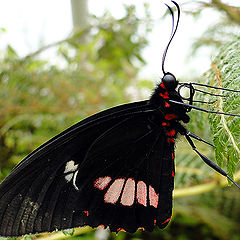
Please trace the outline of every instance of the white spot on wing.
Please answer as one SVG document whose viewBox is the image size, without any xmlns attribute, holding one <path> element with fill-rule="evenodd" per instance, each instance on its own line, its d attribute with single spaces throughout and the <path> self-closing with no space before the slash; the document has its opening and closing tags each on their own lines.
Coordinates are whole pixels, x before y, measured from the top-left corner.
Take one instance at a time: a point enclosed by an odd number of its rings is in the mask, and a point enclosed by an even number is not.
<svg viewBox="0 0 240 240">
<path fill-rule="evenodd" d="M 73 177 L 73 173 L 71 173 L 67 175 L 66 174 L 65 178 L 67 182 L 70 182 Z"/>
<path fill-rule="evenodd" d="M 67 161 L 65 168 L 64 173 L 73 172 L 77 170 L 78 164 L 74 164 L 76 163 L 72 160 L 71 159 L 68 163 Z"/>
<path fill-rule="evenodd" d="M 73 179 L 73 185 L 77 191 L 78 189 L 79 191 L 79 189 L 76 184 L 76 178 L 78 173 L 78 169 L 74 174 Z"/>
<path fill-rule="evenodd" d="M 65 179 L 67 182 L 71 182 L 69 181 L 73 180 L 73 185 L 76 190 L 80 190 L 79 189 L 76 184 L 76 179 L 78 172 L 77 167 L 78 169 L 78 164 L 74 164 L 76 163 L 72 160 L 68 161 L 70 162 L 67 162 L 65 167 L 64 174 L 67 174 L 65 175 Z"/>
</svg>

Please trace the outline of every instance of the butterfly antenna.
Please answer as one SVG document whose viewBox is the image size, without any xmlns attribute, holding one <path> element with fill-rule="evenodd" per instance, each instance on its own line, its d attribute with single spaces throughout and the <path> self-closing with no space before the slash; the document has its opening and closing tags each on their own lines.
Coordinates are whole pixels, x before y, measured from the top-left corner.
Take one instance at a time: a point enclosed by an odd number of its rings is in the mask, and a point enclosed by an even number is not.
<svg viewBox="0 0 240 240">
<path fill-rule="evenodd" d="M 231 177 L 230 178 L 226 172 L 213 162 L 204 155 L 198 151 L 192 140 L 188 134 L 186 132 L 185 136 L 188 142 L 191 146 L 194 151 L 198 154 L 205 163 L 222 175 L 228 178 L 236 187 L 240 189 L 240 187 Z"/>
<path fill-rule="evenodd" d="M 191 101 L 194 102 L 206 104 L 213 104 L 218 100 L 210 101 L 206 101 L 196 100 Z"/>
<path fill-rule="evenodd" d="M 171 14 L 172 18 L 172 29 L 169 42 L 168 43 L 164 51 L 162 59 L 162 71 L 164 74 L 165 75 L 166 73 L 164 67 L 165 60 L 167 53 L 169 47 L 172 41 L 172 40 L 174 37 L 178 27 L 180 16 L 180 8 L 178 4 L 174 1 L 172 1 L 177 8 L 178 16 L 176 24 L 176 27 L 175 24 L 175 22 L 173 10 L 166 4 L 165 4 L 168 8 Z M 174 25 L 175 27 L 174 29 Z"/>
<path fill-rule="evenodd" d="M 233 92 L 240 93 L 240 90 L 233 90 L 231 89 L 218 87 L 204 84 L 198 83 L 190 83 L 193 85 L 201 86 L 210 88 L 224 90 L 225 91 L 229 91 Z"/>
<path fill-rule="evenodd" d="M 229 97 L 229 95 L 215 94 L 208 92 L 198 89 L 194 88 L 194 90 L 208 95 L 222 97 Z"/>
<path fill-rule="evenodd" d="M 222 97 L 229 97 L 229 95 L 217 94 L 212 93 L 205 91 L 204 91 L 200 89 L 193 88 L 193 85 L 198 85 L 200 84 L 190 83 L 179 83 L 179 86 L 180 84 L 178 91 L 180 95 L 180 90 L 185 87 L 185 88 L 189 88 L 189 89 L 194 91 L 194 92 L 196 91 L 206 94 L 213 96 Z M 212 87 L 215 88 L 220 89 L 222 88 Z M 232 90 L 230 91 L 234 91 L 236 90 Z M 183 99 L 185 98 L 183 97 L 182 97 Z M 211 87 L 213 86 L 208 86 Z M 187 100 L 186 98 L 185 100 Z"/>
<path fill-rule="evenodd" d="M 197 106 L 192 105 L 181 102 L 179 102 L 174 100 L 170 100 L 168 101 L 179 105 L 180 105 L 184 106 L 190 109 L 194 109 L 205 112 L 210 113 L 212 113 L 224 115 L 233 116 L 240 117 L 240 115 L 236 114 L 221 112 L 217 111 L 213 111 L 197 107 Z"/>
</svg>

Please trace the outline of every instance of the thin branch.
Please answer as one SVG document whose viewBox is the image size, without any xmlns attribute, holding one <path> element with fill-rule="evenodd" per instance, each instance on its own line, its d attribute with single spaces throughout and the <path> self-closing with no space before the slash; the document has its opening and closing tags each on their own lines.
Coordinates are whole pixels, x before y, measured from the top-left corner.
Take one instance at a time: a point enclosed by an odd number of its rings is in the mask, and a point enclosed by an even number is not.
<svg viewBox="0 0 240 240">
<path fill-rule="evenodd" d="M 196 186 L 184 188 L 175 189 L 173 192 L 173 197 L 175 198 L 188 196 L 197 195 L 204 193 L 209 192 L 217 188 L 222 187 L 222 188 L 225 187 L 229 186 L 229 182 L 228 181 L 225 177 L 221 177 L 221 180 L 219 181 L 213 181 L 209 183 L 196 185 Z M 239 171 L 234 175 L 234 179 L 239 182 L 240 178 L 240 171 Z"/>
<path fill-rule="evenodd" d="M 240 9 L 237 7 L 231 6 L 227 4 L 225 4 L 220 0 L 212 0 L 212 4 L 219 10 L 225 12 L 228 17 L 233 21 L 239 24 L 240 24 Z"/>
<path fill-rule="evenodd" d="M 198 9 L 194 12 L 192 11 L 188 12 L 186 12 L 191 14 L 196 12 L 200 12 L 205 8 L 213 8 L 217 9 L 217 10 L 225 13 L 230 20 L 238 24 L 240 24 L 240 9 L 237 7 L 232 6 L 227 4 L 225 4 L 220 0 L 212 0 L 208 2 L 200 1 L 201 0 L 194 2 L 199 5 L 197 8 Z M 192 3 L 192 1 L 188 2 L 185 2 L 186 6 L 188 3 Z"/>
<path fill-rule="evenodd" d="M 36 239 L 41 240 L 60 240 L 67 239 L 71 236 L 69 235 L 64 235 L 62 231 L 58 231 L 60 232 L 56 232 L 49 234 L 51 233 L 46 233 L 40 234 L 38 238 Z M 87 226 L 85 227 L 83 227 L 74 229 L 74 233 L 73 236 L 81 235 L 91 231 L 94 230 L 91 227 Z M 24 238 L 22 239 L 20 240 L 22 240 L 26 239 Z"/>
<path fill-rule="evenodd" d="M 59 41 L 54 42 L 44 46 L 33 52 L 25 56 L 23 60 L 27 60 L 26 59 L 34 57 L 44 51 L 48 49 L 56 46 L 65 42 L 69 42 L 70 43 L 72 41 L 76 41 L 74 40 L 79 39 L 85 36 L 86 33 L 90 31 L 89 30 L 90 28 L 86 29 L 80 31 L 69 37 L 63 39 Z"/>
</svg>

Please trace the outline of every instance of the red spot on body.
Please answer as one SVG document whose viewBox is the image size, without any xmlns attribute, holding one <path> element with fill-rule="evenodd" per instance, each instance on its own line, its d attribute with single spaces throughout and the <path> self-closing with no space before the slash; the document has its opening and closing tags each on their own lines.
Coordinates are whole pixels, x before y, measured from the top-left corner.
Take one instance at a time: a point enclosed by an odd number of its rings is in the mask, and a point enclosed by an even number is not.
<svg viewBox="0 0 240 240">
<path fill-rule="evenodd" d="M 172 173 L 172 177 L 175 177 L 175 174 L 173 170 Z"/>
<path fill-rule="evenodd" d="M 170 126 L 170 123 L 169 122 L 165 123 L 167 122 L 163 122 L 162 125 L 163 126 Z"/>
<path fill-rule="evenodd" d="M 125 206 L 129 206 L 133 205 L 135 197 L 135 181 L 133 179 L 129 178 L 126 182 L 122 195 L 121 200 L 121 204 Z"/>
<path fill-rule="evenodd" d="M 167 92 L 163 93 L 165 94 L 160 93 L 159 95 L 165 99 L 169 99 L 169 93 Z"/>
<path fill-rule="evenodd" d="M 170 218 L 169 218 L 166 220 L 162 223 L 161 222 L 162 225 L 170 221 L 172 219 Z"/>
<path fill-rule="evenodd" d="M 87 211 L 82 211 L 88 216 L 89 216 L 89 212 Z"/>
<path fill-rule="evenodd" d="M 162 88 L 166 90 L 166 88 L 164 84 L 163 85 L 163 81 L 160 85 Z"/>
<path fill-rule="evenodd" d="M 168 108 L 170 107 L 170 104 L 166 102 L 165 103 L 165 107 Z"/>
<path fill-rule="evenodd" d="M 94 183 L 94 187 L 100 189 L 98 190 L 102 190 L 105 189 L 111 180 L 111 177 L 107 176 L 103 177 L 101 177 L 95 180 Z"/>
<path fill-rule="evenodd" d="M 169 137 L 167 139 L 168 144 L 169 143 L 175 143 L 174 139 L 173 139 Z"/>
<path fill-rule="evenodd" d="M 118 228 L 117 231 L 117 232 L 121 231 L 126 232 L 126 230 L 122 228 Z"/>
<path fill-rule="evenodd" d="M 174 114 L 166 114 L 165 117 L 166 120 L 170 120 L 175 119 L 178 117 Z"/>
<path fill-rule="evenodd" d="M 172 130 L 167 132 L 167 134 L 166 132 L 167 136 L 173 137 L 176 133 L 176 132 L 173 128 Z"/>
<path fill-rule="evenodd" d="M 156 194 L 156 193 L 153 187 L 151 186 L 149 186 L 149 191 L 150 205 L 156 208 L 157 208 L 158 204 L 158 202 L 159 194 Z"/>
<path fill-rule="evenodd" d="M 157 221 L 158 220 L 154 219 L 154 226 L 156 226 Z"/>
<path fill-rule="evenodd" d="M 139 181 L 137 184 L 137 197 L 138 203 L 143 205 L 143 206 L 147 207 L 147 188 L 146 184 L 142 181 Z"/>
<path fill-rule="evenodd" d="M 173 153 L 172 154 L 172 159 L 175 159 L 175 157 Z"/>
<path fill-rule="evenodd" d="M 125 179 L 121 178 L 117 179 L 116 179 L 109 188 L 104 196 L 104 201 L 107 203 L 115 204 L 118 200 L 120 196 L 123 186 Z"/>
</svg>

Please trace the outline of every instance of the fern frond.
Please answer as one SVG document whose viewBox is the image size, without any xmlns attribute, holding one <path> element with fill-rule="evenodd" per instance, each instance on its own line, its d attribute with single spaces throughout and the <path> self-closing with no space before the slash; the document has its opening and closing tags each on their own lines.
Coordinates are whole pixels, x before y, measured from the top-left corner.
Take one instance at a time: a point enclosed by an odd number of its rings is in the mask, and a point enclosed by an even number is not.
<svg viewBox="0 0 240 240">
<path fill-rule="evenodd" d="M 236 117 L 220 115 L 209 114 L 208 118 L 209 117 L 214 144 L 216 147 L 216 159 L 219 165 L 223 166 L 225 161 L 227 167 L 228 175 L 232 176 L 235 171 L 236 166 L 239 162 L 240 156 L 240 117 Z M 219 54 L 214 60 L 211 68 L 208 73 L 207 78 L 213 85 L 236 90 L 239 90 L 240 82 L 240 39 L 239 37 L 233 42 L 229 43 L 225 45 L 220 49 Z M 240 114 L 240 93 L 233 93 L 227 92 L 230 96 L 226 99 L 218 98 L 218 101 L 214 104 L 213 108 L 221 111 L 231 113 Z"/>
</svg>

